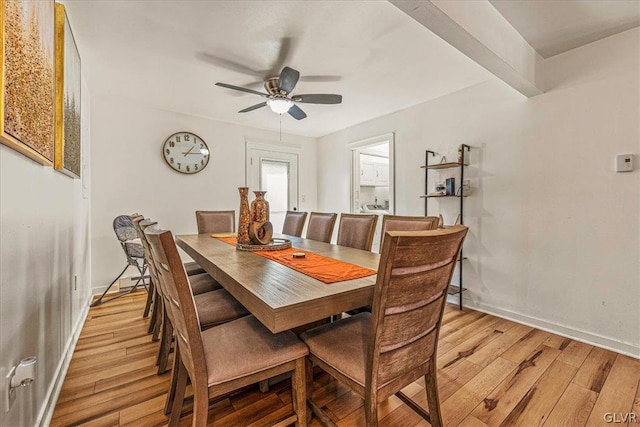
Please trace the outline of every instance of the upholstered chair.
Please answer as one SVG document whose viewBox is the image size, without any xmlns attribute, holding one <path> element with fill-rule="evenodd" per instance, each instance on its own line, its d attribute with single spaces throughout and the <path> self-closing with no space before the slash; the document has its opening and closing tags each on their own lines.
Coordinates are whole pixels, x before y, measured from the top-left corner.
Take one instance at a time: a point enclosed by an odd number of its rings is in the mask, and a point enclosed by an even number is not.
<svg viewBox="0 0 640 427">
<path fill-rule="evenodd" d="M 309 219 L 307 227 L 306 238 L 323 242 L 330 243 L 337 217 L 337 213 L 326 213 L 310 212 Z"/>
<path fill-rule="evenodd" d="M 305 357 L 308 353 L 306 346 L 290 331 L 273 334 L 253 316 L 248 316 L 202 331 L 199 320 L 200 314 L 195 303 L 173 236 L 171 232 L 150 228 L 144 231 L 148 238 L 156 264 L 158 277 L 162 289 L 165 306 L 176 331 L 176 370 L 175 395 L 171 409 L 170 426 L 177 426 L 180 419 L 187 383 L 190 379 L 193 393 L 193 426 L 202 427 L 207 425 L 209 398 L 215 399 L 232 391 L 278 375 L 292 373 L 292 403 L 295 414 L 278 423 L 283 426 L 294 422 L 305 427 L 307 422 L 305 375 Z"/>
<path fill-rule="evenodd" d="M 381 237 L 383 240 L 386 231 L 416 231 L 433 230 L 438 228 L 439 217 L 431 216 L 408 216 L 388 215 L 384 215 L 382 220 Z"/>
<path fill-rule="evenodd" d="M 340 217 L 338 234 L 337 239 L 337 244 L 363 250 L 370 251 L 372 246 L 378 215 L 374 214 L 347 214 L 343 213 Z"/>
<path fill-rule="evenodd" d="M 448 287 L 467 228 L 460 225 L 443 230 L 402 232 L 390 231 L 384 240 L 374 294 L 372 313 L 363 313 L 306 331 L 300 336 L 310 350 L 307 365 L 307 374 L 311 375 L 313 362 L 364 399 L 366 426 L 377 426 L 377 406 L 394 394 L 435 427 L 442 425 L 436 377 L 437 344 Z M 429 413 L 401 392 L 402 388 L 424 376 Z M 311 407 L 325 425 L 333 423 L 321 407 L 310 400 Z M 313 383 L 308 376 L 308 384 Z M 311 397 L 311 389 L 306 393 Z"/>
<path fill-rule="evenodd" d="M 291 211 L 287 211 L 283 225 L 282 234 L 300 237 L 302 233 L 307 215 L 307 212 Z"/>
<path fill-rule="evenodd" d="M 208 233 L 224 233 L 228 232 L 231 233 L 235 232 L 235 211 L 231 210 L 221 211 L 203 211 L 197 210 L 196 215 L 197 228 L 199 234 Z"/>
</svg>

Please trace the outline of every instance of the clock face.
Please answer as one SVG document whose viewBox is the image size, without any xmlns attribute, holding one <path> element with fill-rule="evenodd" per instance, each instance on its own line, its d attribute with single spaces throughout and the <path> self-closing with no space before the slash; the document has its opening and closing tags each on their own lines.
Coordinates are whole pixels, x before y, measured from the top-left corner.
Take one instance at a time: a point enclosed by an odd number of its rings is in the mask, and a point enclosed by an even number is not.
<svg viewBox="0 0 640 427">
<path fill-rule="evenodd" d="M 188 174 L 193 174 L 202 171 L 208 164 L 210 155 L 208 147 L 202 139 L 193 133 L 187 132 L 177 132 L 166 139 L 163 145 L 163 155 L 166 162 L 171 168 L 181 173 Z"/>
</svg>

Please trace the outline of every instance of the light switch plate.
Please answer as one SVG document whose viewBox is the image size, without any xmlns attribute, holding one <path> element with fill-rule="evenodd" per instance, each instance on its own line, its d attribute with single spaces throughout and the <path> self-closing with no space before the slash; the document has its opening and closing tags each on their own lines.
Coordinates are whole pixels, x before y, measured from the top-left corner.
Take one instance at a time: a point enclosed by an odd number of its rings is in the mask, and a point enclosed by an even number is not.
<svg viewBox="0 0 640 427">
<path fill-rule="evenodd" d="M 615 156 L 614 163 L 614 172 L 628 172 L 633 171 L 633 154 L 620 154 Z"/>
<path fill-rule="evenodd" d="M 4 383 L 4 391 L 3 389 L 4 397 L 4 412 L 9 412 L 15 400 L 16 396 L 16 389 L 10 387 L 11 379 L 13 376 L 16 368 L 12 367 L 7 375 L 6 375 Z"/>
</svg>

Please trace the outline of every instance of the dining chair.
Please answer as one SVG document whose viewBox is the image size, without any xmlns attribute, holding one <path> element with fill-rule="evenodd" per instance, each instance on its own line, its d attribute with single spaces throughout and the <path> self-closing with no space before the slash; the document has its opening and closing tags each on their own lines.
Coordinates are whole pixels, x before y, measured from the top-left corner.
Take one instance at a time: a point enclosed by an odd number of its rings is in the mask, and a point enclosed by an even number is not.
<svg viewBox="0 0 640 427">
<path fill-rule="evenodd" d="M 293 211 L 288 211 L 286 213 L 282 230 L 282 234 L 300 237 L 302 233 L 307 215 L 307 212 Z"/>
<path fill-rule="evenodd" d="M 204 211 L 196 210 L 196 218 L 198 234 L 209 233 L 224 233 L 228 232 L 231 233 L 235 232 L 235 210 L 217 211 Z"/>
<path fill-rule="evenodd" d="M 433 230 L 438 228 L 439 217 L 431 216 L 410 216 L 388 215 L 384 215 L 382 219 L 381 234 L 383 240 L 386 231 L 416 231 Z"/>
<path fill-rule="evenodd" d="M 281 425 L 293 422 L 304 427 L 307 423 L 305 369 L 305 357 L 308 353 L 307 347 L 289 330 L 275 335 L 267 329 L 253 316 L 248 316 L 205 330 L 201 330 L 198 311 L 172 233 L 164 230 L 150 228 L 145 230 L 156 263 L 158 278 L 164 291 L 163 296 L 167 311 L 176 331 L 176 374 L 175 394 L 171 410 L 169 426 L 177 426 L 180 419 L 187 383 L 190 378 L 193 392 L 193 411 L 192 426 L 204 427 L 207 423 L 209 398 L 215 398 L 241 388 L 284 373 L 292 373 L 292 402 L 294 415 L 283 421 Z"/>
<path fill-rule="evenodd" d="M 435 427 L 442 425 L 437 385 L 437 344 L 449 283 L 456 264 L 456 259 L 467 232 L 467 227 L 459 225 L 442 230 L 416 231 L 390 231 L 384 240 L 373 298 L 373 309 L 371 313 L 362 313 L 306 331 L 300 337 L 307 344 L 310 352 L 307 363 L 307 385 L 311 386 L 312 362 L 364 398 L 366 426 L 377 426 L 377 405 L 394 394 Z M 424 376 L 429 413 L 399 390 Z M 335 425 L 324 411 L 310 399 L 310 406 L 325 424 Z M 311 397 L 311 389 L 306 392 Z"/>
<path fill-rule="evenodd" d="M 337 217 L 337 213 L 326 213 L 310 212 L 309 219 L 307 227 L 306 238 L 323 242 L 330 243 L 332 237 L 335 224 Z"/>
<path fill-rule="evenodd" d="M 143 315 L 145 318 L 148 314 L 151 305 L 153 308 L 149 325 L 148 333 L 152 333 L 152 341 L 157 341 L 162 324 L 163 314 L 161 299 L 158 294 L 159 291 L 153 279 L 153 274 L 150 274 L 149 292 Z M 184 263 L 185 270 L 190 277 L 193 292 L 195 295 L 200 294 L 222 288 L 210 275 L 206 273 L 195 263 Z M 150 273 L 154 267 L 150 250 L 144 231 L 147 227 L 152 226 L 158 223 L 140 216 L 139 216 L 133 219 L 133 223 L 141 242 Z M 194 264 L 198 268 L 193 268 Z"/>
<path fill-rule="evenodd" d="M 340 215 L 340 219 L 337 240 L 337 244 L 341 246 L 345 246 L 363 250 L 370 251 L 372 246 L 378 215 L 374 214 L 348 214 L 344 213 Z"/>
</svg>

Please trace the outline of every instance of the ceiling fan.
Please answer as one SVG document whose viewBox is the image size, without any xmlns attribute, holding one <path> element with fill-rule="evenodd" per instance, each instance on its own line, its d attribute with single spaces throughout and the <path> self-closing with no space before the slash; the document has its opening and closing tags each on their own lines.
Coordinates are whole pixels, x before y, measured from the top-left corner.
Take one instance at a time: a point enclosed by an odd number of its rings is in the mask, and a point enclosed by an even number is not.
<svg viewBox="0 0 640 427">
<path fill-rule="evenodd" d="M 290 95 L 300 78 L 300 73 L 292 68 L 285 66 L 278 77 L 274 77 L 267 79 L 264 83 L 265 93 L 246 88 L 219 82 L 215 85 L 227 88 L 254 94 L 266 98 L 266 101 L 251 106 L 239 111 L 239 113 L 243 113 L 251 111 L 267 106 L 274 112 L 278 114 L 288 113 L 298 121 L 307 117 L 306 113 L 295 103 L 326 104 L 338 104 L 342 102 L 342 96 L 334 94 L 314 94 Z"/>
</svg>

